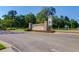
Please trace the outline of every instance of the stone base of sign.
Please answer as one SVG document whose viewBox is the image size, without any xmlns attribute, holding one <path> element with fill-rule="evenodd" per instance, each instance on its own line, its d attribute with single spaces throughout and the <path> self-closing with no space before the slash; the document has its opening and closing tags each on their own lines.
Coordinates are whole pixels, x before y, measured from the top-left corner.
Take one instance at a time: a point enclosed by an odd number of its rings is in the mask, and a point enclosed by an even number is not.
<svg viewBox="0 0 79 59">
<path fill-rule="evenodd" d="M 44 21 L 44 30 L 47 31 L 48 31 L 48 22 L 46 21 Z"/>
<path fill-rule="evenodd" d="M 32 30 L 34 30 L 37 31 L 35 30 L 40 31 L 48 31 L 48 24 L 46 20 L 44 23 L 37 24 L 33 24 L 32 26 Z"/>
<path fill-rule="evenodd" d="M 50 33 L 54 33 L 56 31 L 51 31 L 39 30 L 31 30 L 34 32 L 43 32 Z"/>
<path fill-rule="evenodd" d="M 52 26 L 50 26 L 48 25 L 48 21 L 44 21 L 44 23 L 39 24 L 35 24 L 29 23 L 29 29 L 30 31 L 43 32 L 54 32 L 56 31 L 52 30 Z"/>
</svg>

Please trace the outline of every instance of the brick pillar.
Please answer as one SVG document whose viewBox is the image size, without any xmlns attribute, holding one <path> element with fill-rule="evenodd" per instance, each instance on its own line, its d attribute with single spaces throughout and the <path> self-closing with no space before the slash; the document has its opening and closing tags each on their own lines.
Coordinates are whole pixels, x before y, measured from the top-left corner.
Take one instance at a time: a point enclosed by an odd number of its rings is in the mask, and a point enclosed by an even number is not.
<svg viewBox="0 0 79 59">
<path fill-rule="evenodd" d="M 32 28 L 32 23 L 29 23 L 29 29 L 31 32 Z"/>
<path fill-rule="evenodd" d="M 47 31 L 48 31 L 48 22 L 46 21 L 44 21 L 44 30 Z"/>
</svg>

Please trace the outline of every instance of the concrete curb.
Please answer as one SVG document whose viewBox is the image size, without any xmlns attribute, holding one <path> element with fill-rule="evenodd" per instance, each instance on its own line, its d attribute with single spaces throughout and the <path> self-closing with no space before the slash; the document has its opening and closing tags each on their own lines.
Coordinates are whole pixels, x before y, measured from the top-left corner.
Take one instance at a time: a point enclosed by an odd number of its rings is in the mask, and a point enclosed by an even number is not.
<svg viewBox="0 0 79 59">
<path fill-rule="evenodd" d="M 10 47 L 16 52 L 21 52 L 21 50 L 13 46 Z"/>
<path fill-rule="evenodd" d="M 0 52 L 21 52 L 19 49 L 6 42 L 1 40 L 0 39 L 0 43 L 4 45 L 5 47 L 6 45 L 6 49 L 0 50 Z"/>
</svg>

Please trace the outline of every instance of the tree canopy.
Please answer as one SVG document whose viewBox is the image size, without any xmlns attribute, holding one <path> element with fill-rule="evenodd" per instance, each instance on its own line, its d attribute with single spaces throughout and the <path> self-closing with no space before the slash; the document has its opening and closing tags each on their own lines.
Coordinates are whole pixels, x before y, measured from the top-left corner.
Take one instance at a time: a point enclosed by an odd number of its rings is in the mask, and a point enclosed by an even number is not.
<svg viewBox="0 0 79 59">
<path fill-rule="evenodd" d="M 37 15 L 37 21 L 38 23 L 42 22 L 42 23 L 46 20 L 47 20 L 49 15 L 53 15 L 52 16 L 56 13 L 56 11 L 54 7 L 44 7 Z"/>
</svg>

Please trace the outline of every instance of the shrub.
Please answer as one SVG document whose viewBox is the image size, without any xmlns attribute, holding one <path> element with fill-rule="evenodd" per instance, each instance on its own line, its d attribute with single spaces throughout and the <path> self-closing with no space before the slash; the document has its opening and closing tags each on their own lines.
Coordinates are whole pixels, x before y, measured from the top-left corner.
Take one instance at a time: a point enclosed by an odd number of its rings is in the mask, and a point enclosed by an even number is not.
<svg viewBox="0 0 79 59">
<path fill-rule="evenodd" d="M 17 29 L 13 27 L 11 28 L 7 28 L 7 30 L 15 30 Z"/>
<path fill-rule="evenodd" d="M 2 27 L 1 25 L 0 30 L 6 30 L 7 28 L 3 26 Z"/>
</svg>

